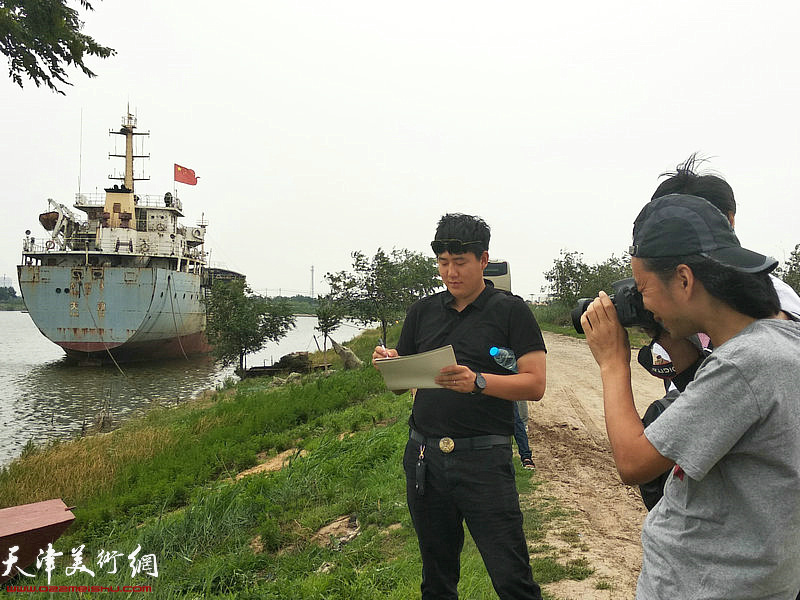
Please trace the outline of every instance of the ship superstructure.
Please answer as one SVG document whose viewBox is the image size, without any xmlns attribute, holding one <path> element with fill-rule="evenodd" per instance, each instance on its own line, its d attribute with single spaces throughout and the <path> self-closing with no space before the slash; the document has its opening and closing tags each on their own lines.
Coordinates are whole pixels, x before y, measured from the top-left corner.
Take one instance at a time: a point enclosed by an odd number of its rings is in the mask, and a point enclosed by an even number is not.
<svg viewBox="0 0 800 600">
<path fill-rule="evenodd" d="M 22 264 L 18 266 L 19 285 L 27 308 L 39 330 L 74 358 L 113 359 L 117 361 L 181 356 L 210 350 L 205 338 L 205 311 L 202 299 L 206 269 L 204 246 L 207 223 L 202 220 L 191 228 L 181 224 L 182 202 L 169 191 L 162 196 L 137 195 L 134 190 L 134 159 L 148 157 L 134 154 L 134 137 L 149 134 L 136 131 L 136 118 L 128 112 L 119 129 L 109 132 L 125 137 L 125 154 L 111 154 L 125 159 L 124 175 L 103 194 L 77 193 L 73 209 L 50 199 L 47 211 L 38 218 L 47 232 L 43 239 L 27 232 L 23 243 Z"/>
</svg>

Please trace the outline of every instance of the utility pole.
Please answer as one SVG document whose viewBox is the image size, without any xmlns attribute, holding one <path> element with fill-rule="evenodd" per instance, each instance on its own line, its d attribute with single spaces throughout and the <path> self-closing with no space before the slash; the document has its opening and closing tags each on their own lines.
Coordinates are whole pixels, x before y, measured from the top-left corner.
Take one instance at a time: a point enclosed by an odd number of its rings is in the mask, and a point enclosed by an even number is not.
<svg viewBox="0 0 800 600">
<path fill-rule="evenodd" d="M 310 295 L 313 300 L 314 296 L 314 267 L 312 264 L 311 269 L 311 293 Z"/>
</svg>

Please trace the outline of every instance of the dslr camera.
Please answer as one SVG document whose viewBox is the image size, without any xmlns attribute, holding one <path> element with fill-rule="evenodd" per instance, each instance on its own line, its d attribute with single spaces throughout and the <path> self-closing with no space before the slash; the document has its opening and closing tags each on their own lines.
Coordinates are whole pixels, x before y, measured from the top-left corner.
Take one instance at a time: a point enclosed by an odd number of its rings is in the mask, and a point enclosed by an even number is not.
<svg viewBox="0 0 800 600">
<path fill-rule="evenodd" d="M 634 278 L 627 278 L 612 283 L 613 293 L 610 298 L 615 307 L 620 324 L 624 327 L 637 326 L 642 327 L 651 332 L 658 332 L 662 326 L 656 322 L 653 313 L 644 308 L 641 294 L 637 290 Z M 577 306 L 572 310 L 571 315 L 573 326 L 578 333 L 585 333 L 581 324 L 581 317 L 593 300 L 592 298 L 582 298 L 577 301 Z"/>
</svg>

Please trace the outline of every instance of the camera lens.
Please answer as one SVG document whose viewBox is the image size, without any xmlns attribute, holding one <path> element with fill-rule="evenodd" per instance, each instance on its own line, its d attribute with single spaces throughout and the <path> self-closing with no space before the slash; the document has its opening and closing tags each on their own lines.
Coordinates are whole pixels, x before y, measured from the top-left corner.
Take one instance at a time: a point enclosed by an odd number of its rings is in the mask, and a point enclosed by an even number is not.
<svg viewBox="0 0 800 600">
<path fill-rule="evenodd" d="M 581 323 L 581 318 L 583 314 L 588 308 L 593 299 L 590 298 L 582 298 L 577 301 L 577 305 L 571 312 L 571 317 L 573 326 L 578 333 L 583 334 L 584 332 Z"/>
<path fill-rule="evenodd" d="M 654 318 L 653 314 L 644 308 L 642 297 L 638 291 L 633 277 L 611 283 L 614 292 L 609 297 L 615 307 L 620 324 L 624 327 L 639 326 L 649 330 L 657 331 L 660 327 Z M 583 334 L 584 332 L 580 321 L 583 314 L 588 308 L 593 299 L 589 298 L 582 298 L 577 301 L 577 306 L 571 312 L 572 323 L 577 332 Z"/>
</svg>

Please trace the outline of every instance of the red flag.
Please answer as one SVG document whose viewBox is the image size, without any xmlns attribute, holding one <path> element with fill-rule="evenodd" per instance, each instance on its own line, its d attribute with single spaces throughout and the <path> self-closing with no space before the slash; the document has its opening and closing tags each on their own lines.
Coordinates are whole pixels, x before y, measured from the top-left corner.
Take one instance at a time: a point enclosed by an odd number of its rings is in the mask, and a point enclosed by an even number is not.
<svg viewBox="0 0 800 600">
<path fill-rule="evenodd" d="M 174 164 L 174 181 L 190 185 L 197 185 L 197 178 L 195 174 L 194 170 L 183 167 L 177 164 Z"/>
</svg>

